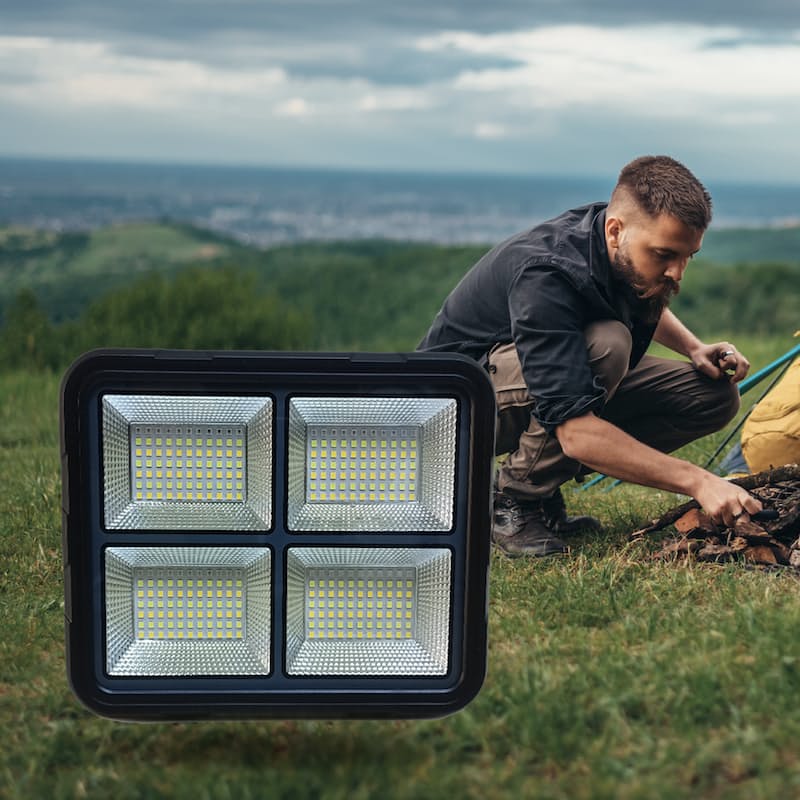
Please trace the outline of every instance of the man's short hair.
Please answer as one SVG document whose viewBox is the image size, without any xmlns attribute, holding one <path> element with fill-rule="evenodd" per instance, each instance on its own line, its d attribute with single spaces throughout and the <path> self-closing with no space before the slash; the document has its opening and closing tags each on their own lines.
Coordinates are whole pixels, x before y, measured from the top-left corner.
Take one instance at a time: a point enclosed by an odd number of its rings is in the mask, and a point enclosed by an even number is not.
<svg viewBox="0 0 800 800">
<path fill-rule="evenodd" d="M 689 227 L 703 232 L 708 226 L 712 216 L 712 203 L 710 194 L 691 171 L 679 162 L 669 156 L 643 156 L 632 161 L 622 168 L 616 185 L 612 193 L 611 202 L 622 199 L 622 195 L 634 201 L 640 209 L 652 217 L 665 213 L 673 216 Z"/>
</svg>

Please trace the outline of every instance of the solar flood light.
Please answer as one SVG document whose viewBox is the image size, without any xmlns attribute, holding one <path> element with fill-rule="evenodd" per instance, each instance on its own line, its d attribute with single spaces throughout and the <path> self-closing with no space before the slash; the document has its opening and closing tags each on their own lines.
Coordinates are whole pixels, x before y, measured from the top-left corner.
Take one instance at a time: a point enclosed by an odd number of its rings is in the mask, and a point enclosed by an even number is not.
<svg viewBox="0 0 800 800">
<path fill-rule="evenodd" d="M 94 712 L 117 719 L 180 719 L 268 717 L 427 717 L 453 712 L 475 697 L 485 673 L 491 475 L 493 460 L 494 396 L 486 375 L 471 359 L 447 354 L 372 355 L 108 350 L 88 353 L 73 364 L 62 383 L 61 420 L 67 672 L 76 695 Z"/>
</svg>

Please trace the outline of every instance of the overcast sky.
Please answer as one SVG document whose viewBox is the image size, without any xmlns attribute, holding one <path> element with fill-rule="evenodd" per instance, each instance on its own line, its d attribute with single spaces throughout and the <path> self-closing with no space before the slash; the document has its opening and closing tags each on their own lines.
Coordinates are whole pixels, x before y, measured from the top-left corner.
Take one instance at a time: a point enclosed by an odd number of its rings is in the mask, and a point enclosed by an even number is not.
<svg viewBox="0 0 800 800">
<path fill-rule="evenodd" d="M 645 5 L 639 0 L 319 0 L 71 0 L 0 0 L 0 155 L 71 157 L 129 160 L 613 176 L 628 159 L 643 153 L 668 153 L 682 159 L 704 179 L 800 182 L 800 11 L 796 1 L 688 0 Z"/>
</svg>

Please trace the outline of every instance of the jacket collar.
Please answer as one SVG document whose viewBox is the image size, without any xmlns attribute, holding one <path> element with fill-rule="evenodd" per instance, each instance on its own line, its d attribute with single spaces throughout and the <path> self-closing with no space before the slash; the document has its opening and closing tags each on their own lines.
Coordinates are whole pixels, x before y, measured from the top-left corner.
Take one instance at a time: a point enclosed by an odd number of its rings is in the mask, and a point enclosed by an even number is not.
<svg viewBox="0 0 800 800">
<path fill-rule="evenodd" d="M 598 207 L 591 224 L 589 250 L 589 273 L 607 298 L 611 295 L 610 288 L 612 280 L 611 266 L 605 239 L 605 225 L 607 204 L 603 204 Z"/>
</svg>

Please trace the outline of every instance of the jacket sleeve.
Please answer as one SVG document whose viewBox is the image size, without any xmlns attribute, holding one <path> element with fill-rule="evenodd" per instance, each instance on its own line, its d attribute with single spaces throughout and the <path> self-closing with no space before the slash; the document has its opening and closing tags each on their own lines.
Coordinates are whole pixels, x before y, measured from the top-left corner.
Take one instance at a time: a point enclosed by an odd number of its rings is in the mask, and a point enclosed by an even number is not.
<svg viewBox="0 0 800 800">
<path fill-rule="evenodd" d="M 589 365 L 584 329 L 590 321 L 585 301 L 573 284 L 555 268 L 543 265 L 521 269 L 515 277 L 509 290 L 509 308 L 512 335 L 521 362 L 522 372 L 530 394 L 535 400 L 533 416 L 549 433 L 566 420 L 593 411 L 599 413 L 605 404 L 607 394 L 599 378 L 594 375 Z"/>
</svg>

